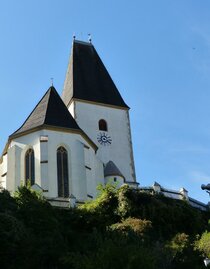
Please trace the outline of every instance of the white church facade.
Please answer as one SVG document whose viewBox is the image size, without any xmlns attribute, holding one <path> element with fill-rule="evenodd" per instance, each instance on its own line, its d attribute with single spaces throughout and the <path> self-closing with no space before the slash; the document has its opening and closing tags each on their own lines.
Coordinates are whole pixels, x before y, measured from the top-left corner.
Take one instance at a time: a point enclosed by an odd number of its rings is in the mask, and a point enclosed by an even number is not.
<svg viewBox="0 0 210 269">
<path fill-rule="evenodd" d="M 29 182 L 35 189 L 39 189 L 52 203 L 59 204 L 67 202 L 72 198 L 77 202 L 81 202 L 96 196 L 96 188 L 99 183 L 105 184 L 109 181 L 117 182 L 119 186 L 126 183 L 133 187 L 137 187 L 135 172 L 129 116 L 129 108 L 124 101 L 97 53 L 92 43 L 74 40 L 65 80 L 63 92 L 61 98 L 53 86 L 49 88 L 20 128 L 10 135 L 0 160 L 0 178 L 1 186 L 13 193 L 19 185 Z"/>
</svg>

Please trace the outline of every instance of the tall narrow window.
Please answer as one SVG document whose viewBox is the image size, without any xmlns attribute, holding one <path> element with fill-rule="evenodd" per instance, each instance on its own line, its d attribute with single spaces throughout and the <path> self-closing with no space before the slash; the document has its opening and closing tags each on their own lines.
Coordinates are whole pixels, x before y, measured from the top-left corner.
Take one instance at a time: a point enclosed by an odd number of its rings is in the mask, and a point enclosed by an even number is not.
<svg viewBox="0 0 210 269">
<path fill-rule="evenodd" d="M 100 119 L 102 120 L 99 120 L 99 130 L 106 131 L 108 130 L 106 121 L 104 119 Z"/>
<path fill-rule="evenodd" d="M 33 184 L 34 186 L 35 180 L 35 164 L 34 153 L 33 149 L 30 149 L 26 152 L 25 157 L 25 182 L 29 181 L 32 187 Z"/>
<path fill-rule="evenodd" d="M 58 191 L 58 197 L 69 197 L 69 189 L 68 170 L 68 156 L 67 152 L 65 148 L 61 146 L 57 150 L 57 173 Z"/>
</svg>

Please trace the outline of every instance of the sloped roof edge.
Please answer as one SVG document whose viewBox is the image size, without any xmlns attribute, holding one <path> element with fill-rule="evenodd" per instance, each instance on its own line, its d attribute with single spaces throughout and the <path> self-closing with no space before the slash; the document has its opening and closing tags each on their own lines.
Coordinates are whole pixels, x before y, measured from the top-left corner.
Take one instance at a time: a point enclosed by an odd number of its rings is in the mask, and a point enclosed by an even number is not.
<svg viewBox="0 0 210 269">
<path fill-rule="evenodd" d="M 124 108 L 129 108 L 124 101 L 101 59 L 94 47 L 92 43 L 74 40 L 69 61 L 64 84 L 64 88 L 62 94 L 62 98 L 67 107 L 68 106 L 72 98 L 112 105 Z"/>
<path fill-rule="evenodd" d="M 110 160 L 106 165 L 104 169 L 104 174 L 105 178 L 107 176 L 120 176 L 124 178 L 125 178 L 124 176 L 119 169 L 115 164 L 114 162 Z"/>
</svg>

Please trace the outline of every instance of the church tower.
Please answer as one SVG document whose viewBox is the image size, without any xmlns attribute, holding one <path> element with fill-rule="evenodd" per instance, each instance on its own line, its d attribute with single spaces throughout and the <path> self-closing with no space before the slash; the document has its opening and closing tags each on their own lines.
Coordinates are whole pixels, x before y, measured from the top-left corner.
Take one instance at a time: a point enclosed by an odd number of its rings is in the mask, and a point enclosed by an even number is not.
<svg viewBox="0 0 210 269">
<path fill-rule="evenodd" d="M 115 171 L 119 171 L 118 175 L 113 174 L 115 181 L 118 176 L 131 185 L 136 186 L 136 182 L 131 135 L 129 115 L 129 108 L 124 101 L 114 83 L 100 58 L 91 42 L 85 42 L 74 40 L 65 80 L 62 98 L 67 107 L 79 126 L 92 140 L 98 147 L 97 156 L 103 163 L 106 170 L 106 165 L 110 166 L 110 161 Z"/>
</svg>

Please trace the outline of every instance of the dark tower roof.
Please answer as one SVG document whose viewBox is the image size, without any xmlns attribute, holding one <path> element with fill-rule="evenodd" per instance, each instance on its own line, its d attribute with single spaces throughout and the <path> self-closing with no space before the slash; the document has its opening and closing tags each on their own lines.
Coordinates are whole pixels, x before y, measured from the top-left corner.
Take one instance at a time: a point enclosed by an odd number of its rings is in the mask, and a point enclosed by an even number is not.
<svg viewBox="0 0 210 269">
<path fill-rule="evenodd" d="M 62 94 L 62 98 L 67 107 L 68 106 L 72 98 L 100 103 L 122 107 L 129 108 L 124 101 L 110 76 L 94 47 L 91 43 L 82 42 L 80 41 L 74 40 L 71 54 L 64 85 L 64 89 Z"/>
<path fill-rule="evenodd" d="M 80 130 L 80 129 L 76 122 L 69 112 L 56 90 L 53 86 L 51 86 L 40 101 L 20 128 L 11 135 L 10 137 L 21 133 L 26 132 L 37 127 L 46 126 L 62 127 L 63 128 L 75 129 Z"/>
<path fill-rule="evenodd" d="M 121 172 L 118 168 L 114 163 L 113 161 L 109 161 L 106 165 L 104 169 L 104 174 L 105 178 L 107 176 L 120 176 L 124 178 L 123 174 Z"/>
</svg>

